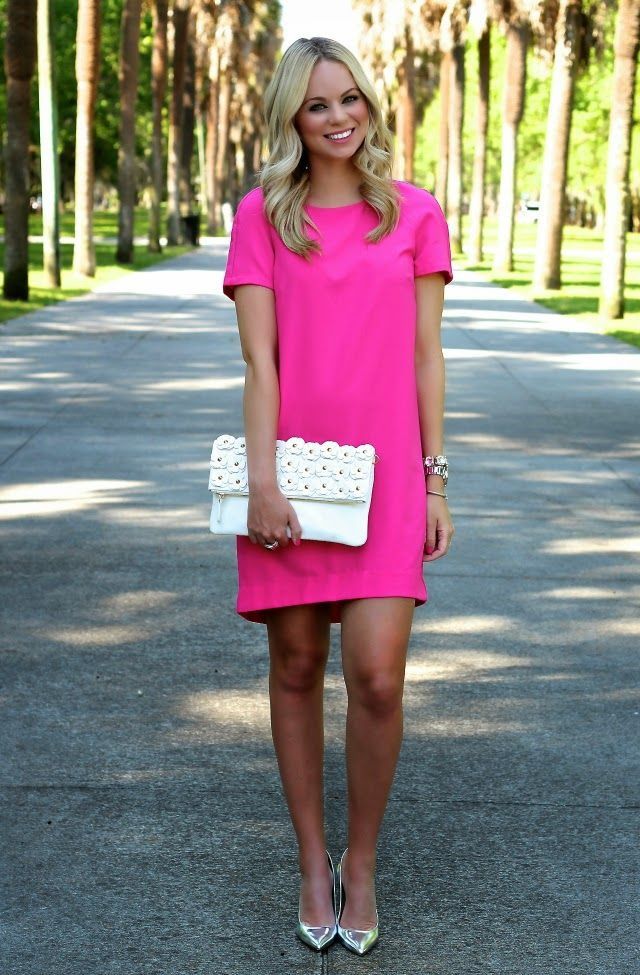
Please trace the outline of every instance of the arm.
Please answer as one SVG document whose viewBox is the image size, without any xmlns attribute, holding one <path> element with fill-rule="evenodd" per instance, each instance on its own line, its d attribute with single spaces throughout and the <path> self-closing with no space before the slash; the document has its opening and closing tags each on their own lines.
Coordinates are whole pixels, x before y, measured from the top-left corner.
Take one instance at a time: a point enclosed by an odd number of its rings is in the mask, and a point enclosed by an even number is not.
<svg viewBox="0 0 640 975">
<path fill-rule="evenodd" d="M 441 342 L 441 323 L 444 301 L 444 279 L 441 273 L 419 275 L 415 278 L 416 290 L 417 317 L 415 362 L 422 449 L 423 456 L 444 453 L 443 436 L 445 385 L 445 365 Z M 425 561 L 431 561 L 446 554 L 450 545 L 454 529 L 445 499 L 431 493 L 428 498 L 428 517 Z M 425 476 L 425 490 L 444 492 L 444 485 L 441 475 L 432 474 Z"/>
<path fill-rule="evenodd" d="M 276 537 L 282 546 L 288 545 L 287 524 L 291 527 L 291 539 L 298 545 L 301 531 L 295 511 L 278 487 L 275 459 L 275 448 L 280 401 L 279 382 L 277 367 L 277 334 L 274 293 L 270 288 L 248 284 L 235 286 L 236 311 L 243 359 L 247 363 L 243 399 L 243 407 L 249 487 L 249 507 L 247 523 L 251 541 L 259 545 Z"/>
<path fill-rule="evenodd" d="M 277 367 L 277 337 L 274 292 L 268 288 L 256 285 L 242 285 L 235 288 L 236 310 L 242 353 L 246 366 L 243 405 L 249 487 L 261 490 L 275 487 L 277 482 L 274 450 L 277 434 L 277 422 L 280 400 Z"/>
</svg>

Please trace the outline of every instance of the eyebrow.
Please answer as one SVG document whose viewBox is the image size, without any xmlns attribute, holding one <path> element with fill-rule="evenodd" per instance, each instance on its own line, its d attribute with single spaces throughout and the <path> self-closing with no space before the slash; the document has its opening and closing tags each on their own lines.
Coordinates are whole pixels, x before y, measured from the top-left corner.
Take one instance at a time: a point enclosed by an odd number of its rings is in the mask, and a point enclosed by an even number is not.
<svg viewBox="0 0 640 975">
<path fill-rule="evenodd" d="M 313 96 L 305 100 L 303 104 L 311 100 L 320 100 L 324 101 L 325 99 L 320 96 Z M 344 92 L 342 94 L 340 97 L 343 97 L 351 91 L 354 90 L 358 90 L 357 86 L 353 86 Z"/>
</svg>

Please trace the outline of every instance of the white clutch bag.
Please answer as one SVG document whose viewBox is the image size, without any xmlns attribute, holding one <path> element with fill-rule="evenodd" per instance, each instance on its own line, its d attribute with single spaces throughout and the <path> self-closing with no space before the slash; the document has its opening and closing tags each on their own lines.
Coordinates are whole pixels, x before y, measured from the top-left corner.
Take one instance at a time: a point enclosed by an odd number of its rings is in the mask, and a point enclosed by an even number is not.
<svg viewBox="0 0 640 975">
<path fill-rule="evenodd" d="M 291 436 L 288 440 L 276 440 L 276 468 L 278 487 L 291 502 L 300 522 L 303 538 L 359 546 L 366 542 L 374 479 L 374 468 L 379 458 L 371 444 L 341 445 L 334 441 L 314 442 Z M 249 492 L 245 438 L 222 434 L 214 440 L 210 463 L 209 489 L 214 494 L 210 520 L 210 531 L 219 534 L 248 535 L 247 521 Z"/>
</svg>

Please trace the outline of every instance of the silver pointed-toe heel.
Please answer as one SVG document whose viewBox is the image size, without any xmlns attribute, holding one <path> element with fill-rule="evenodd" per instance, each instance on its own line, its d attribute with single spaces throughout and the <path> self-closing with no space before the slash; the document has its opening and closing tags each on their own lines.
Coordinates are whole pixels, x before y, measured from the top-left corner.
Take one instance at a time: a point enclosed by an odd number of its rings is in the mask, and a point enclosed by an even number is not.
<svg viewBox="0 0 640 975">
<path fill-rule="evenodd" d="M 331 943 L 337 935 L 337 926 L 335 920 L 336 899 L 335 898 L 335 875 L 334 866 L 329 852 L 327 850 L 327 856 L 332 879 L 332 901 L 334 912 L 334 922 L 332 925 L 318 926 L 311 926 L 302 921 L 300 915 L 300 899 L 298 910 L 298 922 L 296 928 L 296 934 L 299 939 L 309 946 L 317 951 L 320 951 Z"/>
<path fill-rule="evenodd" d="M 338 893 L 337 924 L 337 934 L 344 945 L 353 952 L 361 956 L 367 953 L 378 942 L 379 934 L 378 913 L 376 909 L 376 924 L 373 928 L 364 930 L 342 927 L 340 920 L 346 903 L 346 893 L 342 882 L 343 870 L 343 860 L 347 850 L 345 849 L 336 869 L 336 877 Z"/>
</svg>

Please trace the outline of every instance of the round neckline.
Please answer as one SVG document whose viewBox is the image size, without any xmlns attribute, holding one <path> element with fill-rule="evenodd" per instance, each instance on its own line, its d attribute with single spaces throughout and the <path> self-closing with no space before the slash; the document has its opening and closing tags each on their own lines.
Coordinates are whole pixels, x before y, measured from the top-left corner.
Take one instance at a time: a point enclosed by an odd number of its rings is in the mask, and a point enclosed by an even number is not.
<svg viewBox="0 0 640 975">
<path fill-rule="evenodd" d="M 360 206 L 368 201 L 362 199 L 350 204 L 341 205 L 333 207 L 324 207 L 304 202 L 304 206 L 309 209 L 325 211 L 334 211 L 347 209 Z"/>
</svg>

